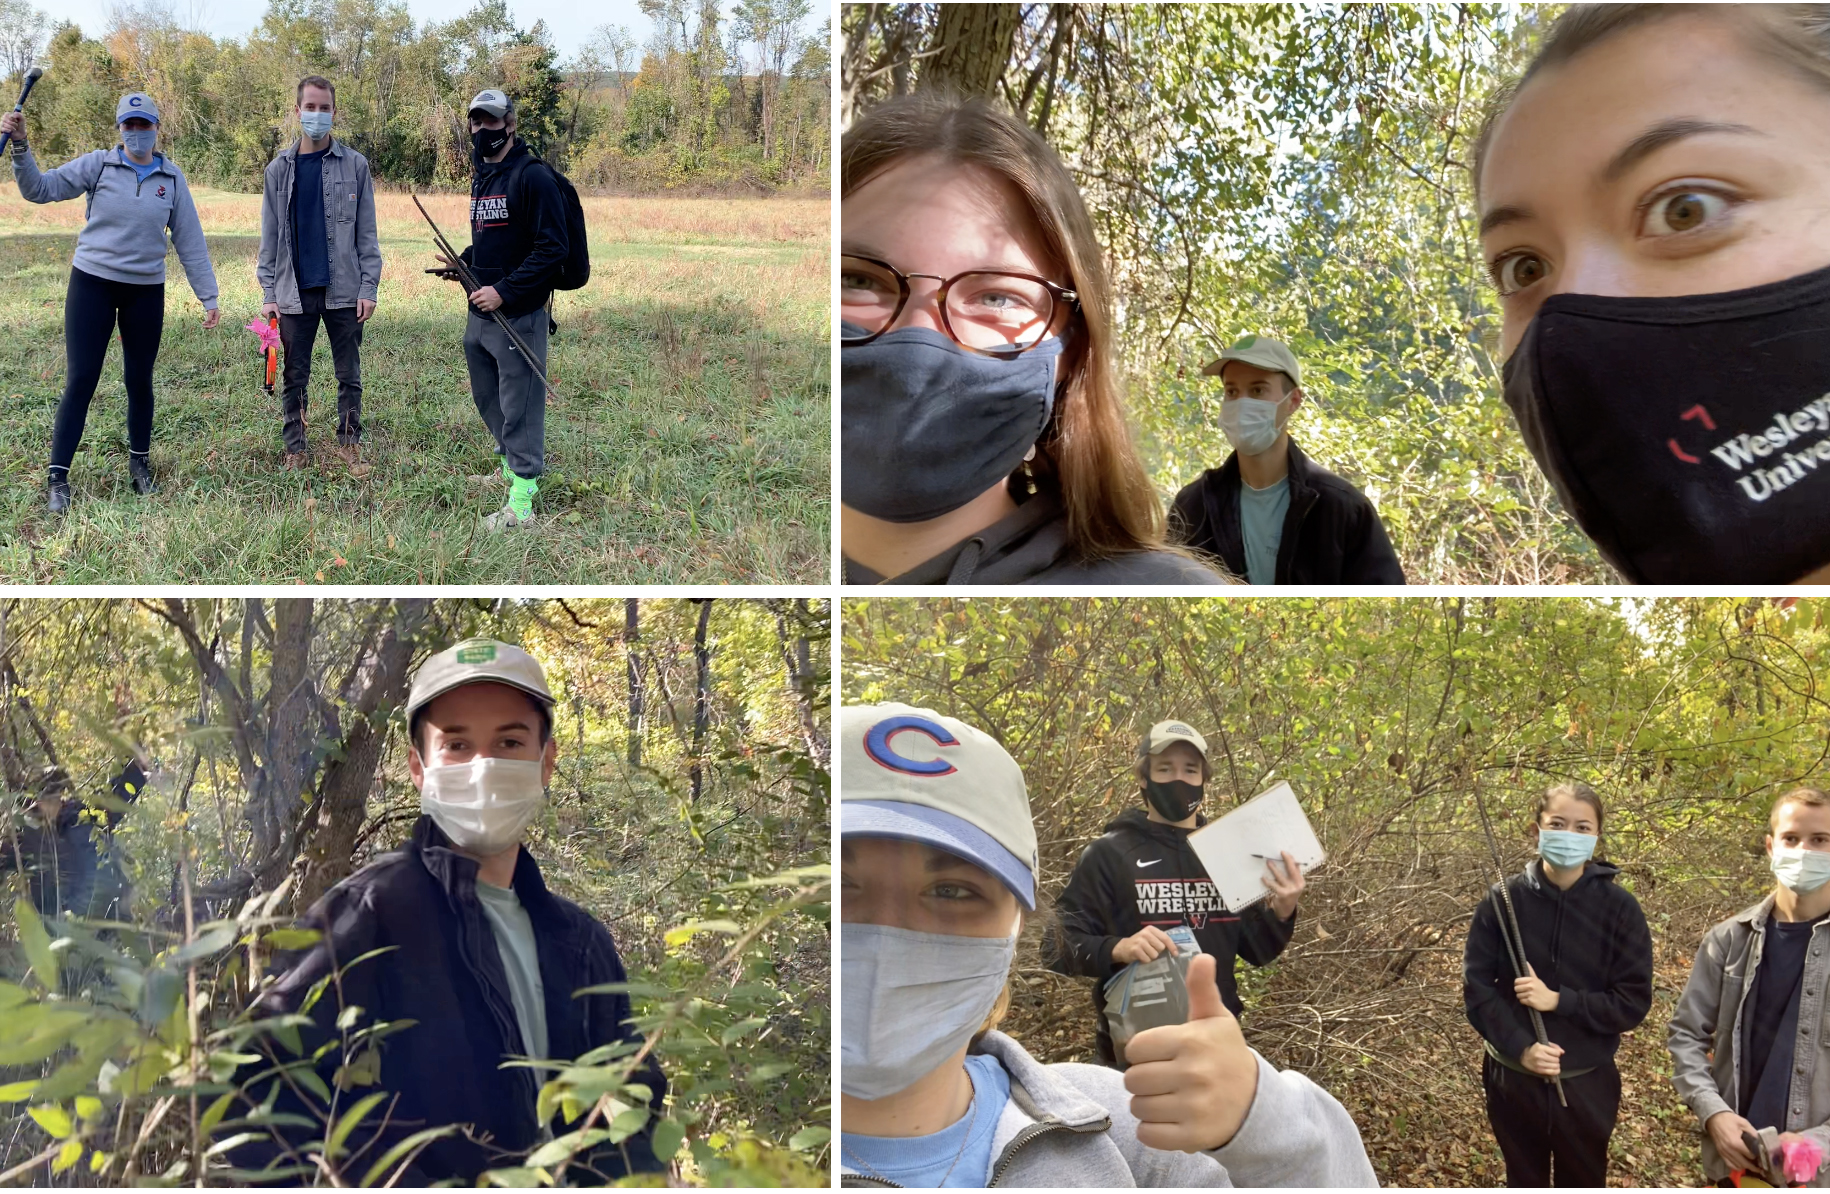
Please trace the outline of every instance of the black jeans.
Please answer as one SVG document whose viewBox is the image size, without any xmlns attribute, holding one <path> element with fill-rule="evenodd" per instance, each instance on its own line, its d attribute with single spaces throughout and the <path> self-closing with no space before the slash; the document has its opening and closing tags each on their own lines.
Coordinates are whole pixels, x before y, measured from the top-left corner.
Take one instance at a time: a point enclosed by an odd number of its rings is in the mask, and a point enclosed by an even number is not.
<svg viewBox="0 0 1830 1194">
<path fill-rule="evenodd" d="M 1503 1067 L 1490 1056 L 1483 1056 L 1483 1078 L 1488 1116 L 1507 1166 L 1508 1187 L 1605 1187 L 1608 1146 L 1617 1118 L 1621 1089 L 1619 1070 L 1611 1061 L 1580 1077 L 1563 1079 L 1568 1107 L 1559 1106 L 1555 1084 Z"/>
<path fill-rule="evenodd" d="M 307 441 L 304 421 L 307 404 L 312 351 L 321 319 L 328 334 L 338 386 L 336 438 L 341 445 L 361 442 L 361 404 L 360 349 L 363 327 L 357 320 L 356 307 L 324 309 L 325 288 L 300 289 L 301 314 L 279 314 L 280 332 L 284 353 L 282 410 L 284 419 L 283 440 L 287 453 L 305 452 Z"/>
<path fill-rule="evenodd" d="M 55 417 L 49 465 L 56 480 L 66 475 L 82 437 L 89 406 L 99 382 L 107 348 L 118 321 L 123 349 L 129 449 L 143 455 L 150 450 L 154 408 L 152 373 L 162 336 L 164 284 L 125 283 L 104 279 L 72 267 L 65 305 L 66 383 Z"/>
</svg>

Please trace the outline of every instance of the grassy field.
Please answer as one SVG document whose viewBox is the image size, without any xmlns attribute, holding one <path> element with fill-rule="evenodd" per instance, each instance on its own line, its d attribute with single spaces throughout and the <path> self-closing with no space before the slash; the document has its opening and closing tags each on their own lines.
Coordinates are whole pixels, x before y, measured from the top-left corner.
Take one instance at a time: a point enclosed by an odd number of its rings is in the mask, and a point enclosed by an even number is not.
<svg viewBox="0 0 1830 1194">
<path fill-rule="evenodd" d="M 384 275 L 363 348 L 366 477 L 334 459 L 335 380 L 324 334 L 314 352 L 308 427 L 314 464 L 304 472 L 283 472 L 278 398 L 262 390 L 257 338 L 242 326 L 258 316 L 259 196 L 198 190 L 197 199 L 222 293 L 223 322 L 211 332 L 174 256 L 168 256 L 164 339 L 155 375 L 157 405 L 152 460 L 160 491 L 143 500 L 128 485 L 119 341 L 111 349 L 71 476 L 75 504 L 62 519 L 44 509 L 44 472 L 64 368 L 62 305 L 83 204 L 30 205 L 8 183 L 0 207 L 0 396 L 6 427 L 0 447 L 0 577 L 11 583 L 825 583 L 829 521 L 828 203 L 802 199 L 724 200 L 585 198 L 593 269 L 588 286 L 559 296 L 549 366 L 562 401 L 550 401 L 538 534 L 489 535 L 479 520 L 504 502 L 489 438 L 470 398 L 462 346 L 463 304 L 458 288 L 422 274 L 433 262 L 430 235 L 406 195 L 377 196 Z M 448 237 L 467 244 L 466 197 L 442 195 L 426 202 Z"/>
</svg>

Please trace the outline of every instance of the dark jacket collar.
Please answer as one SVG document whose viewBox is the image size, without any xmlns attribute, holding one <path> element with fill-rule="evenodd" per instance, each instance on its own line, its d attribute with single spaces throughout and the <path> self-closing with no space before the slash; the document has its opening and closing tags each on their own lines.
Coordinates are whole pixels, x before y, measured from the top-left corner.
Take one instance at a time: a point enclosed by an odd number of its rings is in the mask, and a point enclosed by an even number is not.
<svg viewBox="0 0 1830 1194">
<path fill-rule="evenodd" d="M 1301 497 L 1313 491 L 1311 463 L 1293 436 L 1288 439 L 1288 468 L 1292 505 Z M 1218 471 L 1218 479 L 1234 496 L 1233 500 L 1237 502 L 1237 494 L 1243 483 L 1237 452 L 1233 451 Z"/>
<path fill-rule="evenodd" d="M 479 863 L 458 851 L 429 814 L 422 813 L 412 832 L 407 848 L 434 878 L 455 906 L 462 901 L 474 901 Z M 558 903 L 546 887 L 538 865 L 523 843 L 519 850 L 512 882 L 513 889 L 532 919 L 552 923 L 562 920 Z"/>
<path fill-rule="evenodd" d="M 294 160 L 299 156 L 299 141 L 296 137 L 279 155 L 283 158 Z M 331 156 L 342 157 L 345 151 L 345 147 L 339 139 L 333 136 L 326 152 Z"/>
<path fill-rule="evenodd" d="M 1019 583 L 1047 570 L 1069 552 L 1065 508 L 1054 490 L 1043 490 L 1023 501 L 1012 514 L 889 580 L 853 561 L 845 560 L 846 582 L 857 584 L 910 584 Z"/>
</svg>

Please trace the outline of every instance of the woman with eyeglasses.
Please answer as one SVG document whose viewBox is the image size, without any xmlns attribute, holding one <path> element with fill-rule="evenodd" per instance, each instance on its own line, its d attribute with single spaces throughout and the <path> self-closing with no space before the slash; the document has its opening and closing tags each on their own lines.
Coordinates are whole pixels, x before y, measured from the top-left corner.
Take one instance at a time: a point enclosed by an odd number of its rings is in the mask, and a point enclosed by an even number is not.
<svg viewBox="0 0 1830 1194">
<path fill-rule="evenodd" d="M 1111 360 L 1111 298 L 1099 248 L 1080 194 L 1052 149 L 1024 123 L 982 101 L 914 95 L 874 106 L 845 136 L 842 147 L 841 370 L 841 536 L 846 584 L 1223 584 L 1223 576 L 1165 542 L 1163 508 L 1132 445 Z"/>
</svg>

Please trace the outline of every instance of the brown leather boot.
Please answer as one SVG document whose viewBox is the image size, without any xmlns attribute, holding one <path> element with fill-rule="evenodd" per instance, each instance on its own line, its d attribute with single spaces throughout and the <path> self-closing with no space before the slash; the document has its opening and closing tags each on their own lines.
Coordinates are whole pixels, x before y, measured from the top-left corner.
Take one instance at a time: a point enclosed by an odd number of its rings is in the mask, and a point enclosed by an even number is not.
<svg viewBox="0 0 1830 1194">
<path fill-rule="evenodd" d="M 304 452 L 290 453 L 285 454 L 283 462 L 286 471 L 299 471 L 304 469 L 308 462 L 308 455 Z"/>
</svg>

